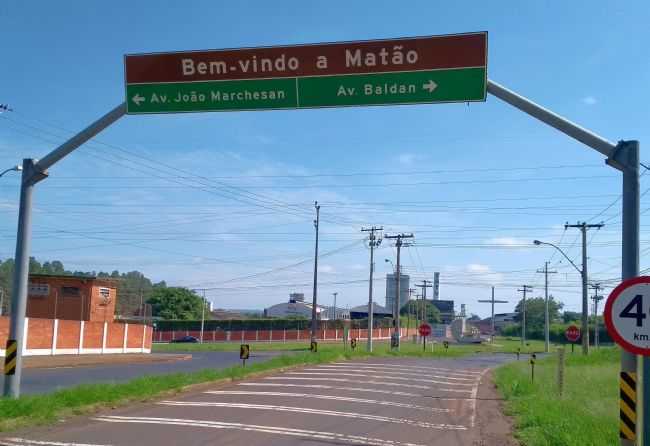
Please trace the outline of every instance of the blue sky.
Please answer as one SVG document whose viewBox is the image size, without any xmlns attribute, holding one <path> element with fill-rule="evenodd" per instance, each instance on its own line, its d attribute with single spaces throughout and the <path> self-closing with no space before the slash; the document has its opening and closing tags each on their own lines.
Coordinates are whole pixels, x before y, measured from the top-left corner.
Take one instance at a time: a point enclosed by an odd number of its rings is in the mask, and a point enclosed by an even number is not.
<svg viewBox="0 0 650 446">
<path fill-rule="evenodd" d="M 578 231 L 562 229 L 565 221 L 606 221 L 606 227 L 589 235 L 591 278 L 613 282 L 620 273 L 620 202 L 606 209 L 620 194 L 620 174 L 604 165 L 602 156 L 489 96 L 486 103 L 286 111 L 127 116 L 49 171 L 51 177 L 37 186 L 32 253 L 41 260 L 59 259 L 69 268 L 84 270 L 141 270 L 152 278 L 183 286 L 212 288 L 207 295 L 220 308 L 261 308 L 287 299 L 289 291 L 311 295 L 314 199 L 322 203 L 321 254 L 319 295 L 329 304 L 335 291 L 342 306 L 363 304 L 367 299 L 368 254 L 360 227 L 381 224 L 388 232 L 413 231 L 417 243 L 403 252 L 405 269 L 418 281 L 441 271 L 441 296 L 468 304 L 468 311 L 487 316 L 490 307 L 475 303 L 496 285 L 497 296 L 513 302 L 499 307 L 503 312 L 513 307 L 519 285 L 532 284 L 540 295 L 543 276 L 534 272 L 548 259 L 559 273 L 552 276 L 551 292 L 571 310 L 580 309 L 579 279 L 569 264 L 549 250 L 528 245 L 534 237 L 560 244 L 572 258 L 579 259 Z M 124 100 L 122 57 L 127 53 L 290 44 L 489 31 L 489 77 L 614 141 L 637 138 L 643 144 L 650 139 L 650 61 L 648 53 L 650 6 L 647 2 L 429 2 L 210 2 L 9 2 L 0 5 L 1 39 L 0 103 L 8 103 L 15 111 L 0 115 L 0 167 L 8 167 L 25 157 L 41 157 L 64 139 Z M 18 178 L 10 174 L 0 179 L 0 257 L 14 256 Z M 377 254 L 377 277 L 391 270 L 382 259 L 396 257 L 387 239 Z M 384 282 L 377 280 L 374 293 L 383 305 Z M 642 219 L 642 250 L 649 244 L 647 223 Z M 650 256 L 642 256 L 641 268 L 650 266 Z M 650 206 L 650 198 L 643 197 L 642 210 Z M 650 186 L 642 177 L 642 192 Z"/>
</svg>

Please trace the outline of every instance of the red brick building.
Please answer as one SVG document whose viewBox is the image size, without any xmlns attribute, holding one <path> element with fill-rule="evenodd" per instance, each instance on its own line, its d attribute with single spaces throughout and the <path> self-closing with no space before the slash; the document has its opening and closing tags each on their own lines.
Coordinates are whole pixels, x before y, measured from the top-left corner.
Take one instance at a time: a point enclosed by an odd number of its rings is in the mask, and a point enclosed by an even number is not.
<svg viewBox="0 0 650 446">
<path fill-rule="evenodd" d="M 31 318 L 113 322 L 117 295 L 116 284 L 113 279 L 82 276 L 67 276 L 31 274 L 29 278 L 26 316 Z"/>
</svg>

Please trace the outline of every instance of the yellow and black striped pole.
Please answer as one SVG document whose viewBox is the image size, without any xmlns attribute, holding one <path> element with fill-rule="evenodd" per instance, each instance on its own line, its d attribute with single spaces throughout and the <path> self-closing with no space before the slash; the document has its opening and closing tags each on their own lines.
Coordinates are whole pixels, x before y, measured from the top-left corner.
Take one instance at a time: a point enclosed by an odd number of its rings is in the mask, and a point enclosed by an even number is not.
<svg viewBox="0 0 650 446">
<path fill-rule="evenodd" d="M 15 375 L 16 369 L 17 356 L 17 352 L 18 344 L 16 340 L 8 340 L 6 346 L 5 358 L 4 365 L 4 375 Z"/>
<path fill-rule="evenodd" d="M 620 378 L 619 382 L 620 388 L 620 424 L 619 426 L 620 438 L 629 441 L 634 442 L 636 438 L 637 401 L 637 377 L 636 373 L 624 372 L 620 372 Z"/>
</svg>

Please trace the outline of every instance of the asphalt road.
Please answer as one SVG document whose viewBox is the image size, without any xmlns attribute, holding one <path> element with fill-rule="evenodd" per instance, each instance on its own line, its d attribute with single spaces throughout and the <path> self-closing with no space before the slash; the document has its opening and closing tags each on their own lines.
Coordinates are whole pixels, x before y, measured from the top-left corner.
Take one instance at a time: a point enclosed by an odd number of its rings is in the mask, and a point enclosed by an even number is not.
<svg viewBox="0 0 650 446">
<path fill-rule="evenodd" d="M 191 352 L 192 359 L 188 360 L 165 362 L 110 365 L 87 366 L 29 369 L 22 370 L 21 394 L 29 394 L 46 393 L 81 384 L 100 383 L 114 383 L 123 382 L 146 375 L 156 375 L 180 372 L 190 372 L 209 368 L 220 369 L 241 363 L 238 350 L 234 352 Z M 247 362 L 263 361 L 283 353 L 282 352 L 267 352 L 251 353 L 251 359 Z M 1 377 L 0 383 L 5 379 Z"/>
<path fill-rule="evenodd" d="M 509 434 L 509 426 L 499 409 L 499 400 L 489 379 L 489 368 L 510 357 L 488 356 L 449 360 L 435 360 L 416 358 L 372 358 L 368 360 L 309 366 L 251 378 L 240 382 L 210 386 L 154 403 L 145 403 L 98 414 L 88 418 L 79 418 L 48 428 L 33 429 L 0 438 L 0 446 L 53 445 L 79 446 L 112 445 L 116 446 L 205 445 L 275 446 L 354 445 L 397 446 L 495 446 L 514 445 Z"/>
</svg>

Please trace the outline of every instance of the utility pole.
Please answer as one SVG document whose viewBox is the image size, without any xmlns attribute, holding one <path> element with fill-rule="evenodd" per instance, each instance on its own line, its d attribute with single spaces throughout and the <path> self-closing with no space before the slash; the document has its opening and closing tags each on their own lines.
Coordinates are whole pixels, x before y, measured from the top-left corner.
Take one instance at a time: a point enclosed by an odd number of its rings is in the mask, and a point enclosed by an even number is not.
<svg viewBox="0 0 650 446">
<path fill-rule="evenodd" d="M 582 281 L 582 325 L 581 329 L 582 333 L 582 342 L 583 354 L 587 355 L 589 352 L 589 341 L 588 318 L 588 280 L 587 257 L 587 247 L 586 234 L 588 229 L 594 228 L 599 229 L 605 225 L 603 224 L 588 224 L 585 222 L 574 225 L 565 224 L 565 229 L 570 228 L 580 228 L 582 235 L 582 267 L 581 271 Z"/>
<path fill-rule="evenodd" d="M 400 285 L 401 268 L 400 259 L 400 254 L 402 246 L 404 246 L 403 238 L 412 238 L 414 237 L 412 233 L 407 234 L 403 233 L 399 234 L 390 236 L 384 236 L 388 239 L 396 239 L 397 256 L 396 275 L 396 298 L 394 302 L 393 315 L 394 321 L 393 319 L 394 330 L 393 335 L 396 341 L 396 347 L 399 351 L 400 341 L 400 296 L 401 292 Z"/>
<path fill-rule="evenodd" d="M 319 218 L 320 204 L 319 206 L 316 200 L 314 204 L 316 212 L 316 219 L 314 220 L 315 234 L 315 251 L 314 262 L 313 285 L 312 317 L 311 324 L 311 342 L 316 342 L 317 322 L 317 285 L 318 263 L 318 253 L 319 231 Z"/>
<path fill-rule="evenodd" d="M 4 315 L 3 314 L 4 296 L 4 289 L 0 287 L 0 316 Z"/>
<path fill-rule="evenodd" d="M 494 311 L 494 307 L 495 303 L 508 303 L 508 301 L 500 300 L 495 300 L 495 288 L 493 285 L 491 288 L 491 299 L 489 300 L 478 300 L 479 303 L 491 303 L 491 342 L 493 342 L 495 332 Z"/>
<path fill-rule="evenodd" d="M 380 245 L 382 240 L 380 235 L 376 237 L 375 233 L 383 230 L 383 227 L 379 227 L 372 226 L 372 228 L 362 228 L 361 232 L 369 232 L 370 261 L 369 284 L 368 311 L 368 318 L 367 351 L 372 353 L 373 345 L 373 326 L 374 322 L 373 317 L 374 308 L 373 301 L 373 284 L 374 262 L 374 249 Z"/>
<path fill-rule="evenodd" d="M 533 286 L 527 285 L 523 285 L 521 289 L 516 290 L 523 293 L 522 308 L 522 319 L 521 317 L 522 325 L 522 329 L 521 342 L 522 346 L 525 345 L 526 331 L 526 295 L 528 291 L 532 291 Z"/>
<path fill-rule="evenodd" d="M 204 338 L 204 332 L 205 312 L 206 302 L 205 293 L 205 289 L 203 289 L 202 292 L 202 315 L 201 319 L 200 336 L 200 342 L 202 345 Z"/>
<path fill-rule="evenodd" d="M 594 302 L 594 312 L 593 310 L 594 318 L 594 323 L 595 327 L 594 336 L 594 346 L 599 349 L 599 332 L 598 309 L 598 302 L 604 299 L 604 296 L 600 295 L 599 291 L 603 289 L 600 283 L 591 284 L 591 288 L 594 289 L 594 296 L 591 297 Z"/>
<path fill-rule="evenodd" d="M 548 274 L 557 273 L 557 271 L 549 271 L 548 269 L 549 261 L 545 261 L 545 266 L 543 270 L 537 270 L 537 273 L 543 273 L 545 276 L 545 352 L 547 353 L 549 352 L 550 334 L 549 308 L 548 282 Z"/>
<path fill-rule="evenodd" d="M 422 303 L 421 308 L 422 318 L 422 322 L 425 323 L 427 322 L 426 317 L 426 294 L 427 288 L 433 288 L 433 285 L 431 281 L 426 280 L 422 280 L 422 284 L 418 284 L 414 285 L 422 289 Z M 425 337 L 422 337 L 423 342 L 426 342 Z"/>
<path fill-rule="evenodd" d="M 338 292 L 333 292 L 335 293 L 332 293 L 334 297 L 334 301 L 333 302 L 334 308 L 333 319 L 335 320 L 337 319 L 337 315 L 336 308 L 337 308 L 336 303 Z"/>
</svg>

